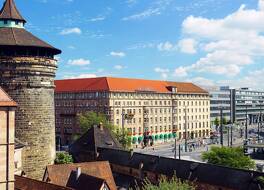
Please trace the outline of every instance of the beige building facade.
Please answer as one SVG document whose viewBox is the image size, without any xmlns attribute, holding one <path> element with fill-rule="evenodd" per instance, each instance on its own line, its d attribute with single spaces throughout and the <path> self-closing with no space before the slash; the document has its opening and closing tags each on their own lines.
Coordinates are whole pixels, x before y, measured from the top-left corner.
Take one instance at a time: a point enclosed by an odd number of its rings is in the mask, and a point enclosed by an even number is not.
<svg viewBox="0 0 264 190">
<path fill-rule="evenodd" d="M 16 104 L 0 87 L 0 189 L 3 190 L 13 190 L 14 188 L 14 154 L 15 144 L 14 140 L 15 110 Z"/>
<path fill-rule="evenodd" d="M 152 137 L 153 140 L 158 143 L 173 140 L 174 138 L 181 139 L 187 138 L 191 139 L 208 137 L 210 134 L 210 99 L 208 93 L 199 87 L 191 83 L 183 83 L 163 81 L 158 81 L 138 79 L 132 79 L 101 77 L 103 78 L 85 79 L 76 79 L 55 81 L 56 86 L 55 97 L 56 123 L 56 127 L 57 137 L 63 145 L 66 141 L 70 141 L 71 136 L 79 132 L 79 128 L 77 118 L 77 114 L 91 111 L 100 112 L 106 114 L 111 122 L 121 130 L 124 126 L 131 136 L 133 144 L 138 144 L 142 142 L 144 134 Z M 187 134 L 185 131 L 185 125 L 187 128 Z"/>
</svg>

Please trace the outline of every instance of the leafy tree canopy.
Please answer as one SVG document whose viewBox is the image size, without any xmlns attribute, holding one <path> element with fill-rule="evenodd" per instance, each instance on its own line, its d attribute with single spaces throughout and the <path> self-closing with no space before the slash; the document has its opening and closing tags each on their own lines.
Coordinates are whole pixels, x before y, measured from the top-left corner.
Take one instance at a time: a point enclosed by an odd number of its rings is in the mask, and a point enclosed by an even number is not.
<svg viewBox="0 0 264 190">
<path fill-rule="evenodd" d="M 61 152 L 56 154 L 55 164 L 66 164 L 73 163 L 73 159 L 72 156 L 65 152 Z"/>
<path fill-rule="evenodd" d="M 214 124 L 217 126 L 221 125 L 220 124 L 220 120 L 216 117 L 214 121 Z"/>
<path fill-rule="evenodd" d="M 250 169 L 254 169 L 255 167 L 255 162 L 249 157 L 244 155 L 243 150 L 243 148 L 239 147 L 234 148 L 226 147 L 212 147 L 210 151 L 208 152 L 204 152 L 202 155 L 202 159 L 207 162 L 212 164 L 224 166 L 234 168 L 245 169 L 249 170 Z"/>
</svg>

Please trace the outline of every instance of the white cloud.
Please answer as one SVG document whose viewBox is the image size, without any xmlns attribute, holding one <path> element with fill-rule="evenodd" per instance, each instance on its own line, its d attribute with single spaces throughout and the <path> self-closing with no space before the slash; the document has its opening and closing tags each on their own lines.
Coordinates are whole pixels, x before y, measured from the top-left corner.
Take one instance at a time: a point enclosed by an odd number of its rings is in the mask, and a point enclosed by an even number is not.
<svg viewBox="0 0 264 190">
<path fill-rule="evenodd" d="M 77 48 L 76 47 L 72 45 L 69 45 L 68 48 L 73 50 Z"/>
<path fill-rule="evenodd" d="M 96 74 L 92 74 L 88 73 L 89 74 L 82 74 L 75 76 L 67 76 L 67 75 L 62 78 L 66 79 L 72 79 L 87 78 L 95 78 L 98 76 Z"/>
<path fill-rule="evenodd" d="M 204 78 L 205 77 L 196 77 L 189 80 L 189 82 L 191 82 L 199 86 L 214 86 L 215 84 L 212 80 Z"/>
<path fill-rule="evenodd" d="M 99 16 L 94 18 L 89 19 L 90 22 L 94 22 L 101 21 L 105 20 L 105 17 L 103 16 Z"/>
<path fill-rule="evenodd" d="M 91 61 L 86 59 L 80 58 L 81 59 L 69 60 L 68 63 L 70 65 L 81 66 L 85 66 L 90 64 L 91 62 Z"/>
<path fill-rule="evenodd" d="M 256 89 L 263 90 L 264 88 L 263 78 L 264 74 L 264 69 L 258 69 L 260 70 L 249 71 L 248 74 L 244 75 L 242 78 L 230 80 L 221 80 L 217 81 L 217 84 L 222 85 L 230 85 L 230 86 L 238 88 L 239 87 L 250 87 L 254 89 Z"/>
<path fill-rule="evenodd" d="M 222 75 L 233 77 L 239 75 L 244 68 L 251 64 L 254 64 L 256 58 L 264 57 L 264 12 L 263 10 L 264 4 L 263 0 L 259 0 L 259 9 L 246 9 L 245 5 L 241 5 L 239 9 L 233 13 L 221 19 L 209 19 L 207 18 L 190 16 L 185 19 L 182 25 L 183 37 L 188 37 L 179 42 L 182 51 L 191 53 L 195 53 L 199 47 L 201 52 L 205 53 L 205 56 L 200 58 L 196 63 L 183 67 L 176 68 L 175 74 L 186 76 L 191 72 L 199 72 Z M 184 43 L 183 43 L 185 39 L 190 39 Z"/>
<path fill-rule="evenodd" d="M 143 12 L 136 14 L 126 17 L 122 18 L 123 21 L 134 20 L 142 19 L 152 16 L 161 14 L 160 9 L 161 8 L 150 8 L 148 9 L 143 11 Z"/>
<path fill-rule="evenodd" d="M 123 21 L 134 20 L 141 20 L 150 17 L 160 15 L 165 11 L 167 7 L 171 4 L 172 0 L 155 0 L 157 1 L 152 1 L 151 6 L 146 9 L 143 11 L 139 13 L 134 14 L 130 16 L 124 17 L 122 19 Z M 132 4 L 136 2 L 136 0 L 129 0 L 126 2 Z"/>
<path fill-rule="evenodd" d="M 169 41 L 162 43 L 158 44 L 157 48 L 158 48 L 159 51 L 172 51 L 176 49 L 176 47 L 170 42 Z"/>
<path fill-rule="evenodd" d="M 178 46 L 181 52 L 189 54 L 195 54 L 197 52 L 196 49 L 197 44 L 196 40 L 189 38 L 185 38 L 187 39 L 183 39 L 179 41 Z"/>
<path fill-rule="evenodd" d="M 189 74 L 187 74 L 187 69 L 189 68 L 185 67 L 181 66 L 181 67 L 176 68 L 174 72 L 174 75 L 177 77 L 185 77 Z"/>
<path fill-rule="evenodd" d="M 63 29 L 60 33 L 60 35 L 65 35 L 74 34 L 78 34 L 78 35 L 82 33 L 81 29 L 77 27 L 73 27 L 75 28 L 71 28 Z"/>
<path fill-rule="evenodd" d="M 168 75 L 170 71 L 169 69 L 163 69 L 158 67 L 154 69 L 155 72 L 160 74 L 163 79 L 167 79 L 168 77 Z"/>
<path fill-rule="evenodd" d="M 264 11 L 264 0 L 259 0 L 259 10 Z"/>
<path fill-rule="evenodd" d="M 116 65 L 113 67 L 117 70 L 120 70 L 124 68 L 122 65 Z"/>
<path fill-rule="evenodd" d="M 124 57 L 127 55 L 123 52 L 114 52 L 114 51 L 110 53 L 111 56 L 118 57 Z"/>
</svg>

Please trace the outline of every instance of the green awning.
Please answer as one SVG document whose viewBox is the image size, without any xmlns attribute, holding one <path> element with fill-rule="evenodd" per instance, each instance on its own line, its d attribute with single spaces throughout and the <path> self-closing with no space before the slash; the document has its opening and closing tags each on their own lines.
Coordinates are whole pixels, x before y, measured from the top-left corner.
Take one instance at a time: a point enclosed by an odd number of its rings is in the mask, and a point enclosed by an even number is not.
<svg viewBox="0 0 264 190">
<path fill-rule="evenodd" d="M 141 142 L 143 139 L 143 137 L 138 137 L 138 141 Z"/>
<path fill-rule="evenodd" d="M 155 140 L 158 140 L 159 139 L 159 135 L 155 135 Z"/>
<path fill-rule="evenodd" d="M 168 137 L 168 135 L 166 133 L 164 136 L 164 139 L 167 139 Z"/>
<path fill-rule="evenodd" d="M 172 134 L 168 134 L 168 138 L 171 139 L 172 138 Z"/>
<path fill-rule="evenodd" d="M 164 137 L 164 135 L 162 134 L 160 134 L 160 139 L 163 139 Z"/>
<path fill-rule="evenodd" d="M 177 136 L 177 134 L 175 133 L 173 133 L 173 137 L 176 138 Z"/>
</svg>

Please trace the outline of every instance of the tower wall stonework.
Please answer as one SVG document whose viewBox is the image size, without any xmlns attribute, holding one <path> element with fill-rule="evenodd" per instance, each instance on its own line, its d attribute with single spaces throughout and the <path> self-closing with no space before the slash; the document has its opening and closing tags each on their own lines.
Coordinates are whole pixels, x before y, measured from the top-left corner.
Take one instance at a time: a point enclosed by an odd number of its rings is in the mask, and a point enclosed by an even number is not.
<svg viewBox="0 0 264 190">
<path fill-rule="evenodd" d="M 54 83 L 55 73 L 57 69 L 56 60 L 51 58 L 39 57 L 0 57 L 0 84 L 7 93 L 18 103 L 18 107 L 16 111 L 15 130 L 16 137 L 23 142 L 27 144 L 27 148 L 24 148 L 22 164 L 23 164 L 23 170 L 29 178 L 42 179 L 46 165 L 53 164 L 55 157 L 55 124 L 54 101 Z"/>
</svg>

